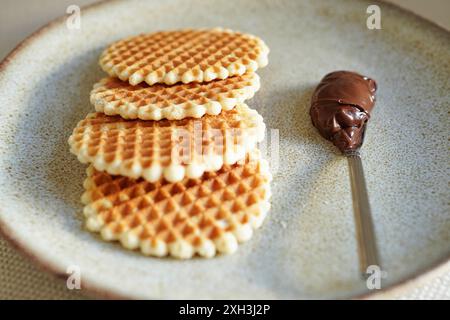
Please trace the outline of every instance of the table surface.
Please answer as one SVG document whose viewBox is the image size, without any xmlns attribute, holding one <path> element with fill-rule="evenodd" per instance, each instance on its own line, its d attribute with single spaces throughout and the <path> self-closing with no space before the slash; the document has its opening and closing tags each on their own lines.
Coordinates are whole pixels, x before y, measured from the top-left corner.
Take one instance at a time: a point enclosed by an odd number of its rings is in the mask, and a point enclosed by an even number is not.
<svg viewBox="0 0 450 320">
<path fill-rule="evenodd" d="M 68 290 L 65 282 L 41 270 L 20 254 L 13 247 L 0 237 L 0 299 L 84 299 L 88 297 L 83 290 Z M 0 14 L 0 59 L 4 58 L 18 43 L 35 30 L 52 19 L 65 14 L 66 8 L 73 3 L 82 6 L 99 1 L 97 0 L 2 0 L 2 10 Z M 418 14 L 450 30 L 450 1 L 446 0 L 386 0 L 389 2 L 394 3 Z M 412 288 L 408 291 L 391 297 L 398 299 L 450 299 L 450 272 L 434 279 L 424 284 Z"/>
</svg>

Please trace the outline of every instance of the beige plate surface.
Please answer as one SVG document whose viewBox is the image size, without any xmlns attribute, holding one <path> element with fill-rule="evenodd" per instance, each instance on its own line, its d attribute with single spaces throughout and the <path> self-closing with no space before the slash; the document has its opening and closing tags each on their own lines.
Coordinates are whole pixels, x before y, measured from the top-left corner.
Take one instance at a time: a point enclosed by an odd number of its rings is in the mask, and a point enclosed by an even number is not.
<svg viewBox="0 0 450 320">
<path fill-rule="evenodd" d="M 366 294 L 365 284 L 358 277 L 356 246 L 346 162 L 329 143 L 322 140 L 311 125 L 308 114 L 309 100 L 313 88 L 325 73 L 338 69 L 352 69 L 374 77 L 379 83 L 378 101 L 369 128 L 363 152 L 364 162 L 383 265 L 389 276 L 381 283 L 387 287 L 415 277 L 425 270 L 448 270 L 446 262 L 450 254 L 450 239 L 448 122 L 450 58 L 450 38 L 448 33 L 410 14 L 380 2 L 383 30 L 367 30 L 367 1 L 316 1 L 276 1 L 182 0 L 176 1 L 118 1 L 108 2 L 82 11 L 81 30 L 68 30 L 64 19 L 53 23 L 22 44 L 0 67 L 0 171 L 0 220 L 3 232 L 26 252 L 53 272 L 64 274 L 69 264 L 81 267 L 83 285 L 108 295 L 135 298 L 340 298 Z M 249 103 L 263 115 L 268 127 L 279 130 L 279 166 L 274 175 L 272 209 L 263 227 L 235 254 L 206 261 L 201 259 L 182 261 L 148 258 L 122 249 L 117 245 L 102 242 L 81 228 L 81 196 L 85 169 L 70 152 L 66 141 L 76 123 L 94 109 L 89 103 L 89 92 L 94 82 L 104 76 L 97 64 L 98 55 L 107 44 L 122 37 L 148 31 L 186 27 L 210 27 L 221 26 L 257 34 L 271 47 L 269 67 L 259 71 L 263 87 Z M 272 164 L 276 170 L 276 157 L 272 152 Z"/>
</svg>

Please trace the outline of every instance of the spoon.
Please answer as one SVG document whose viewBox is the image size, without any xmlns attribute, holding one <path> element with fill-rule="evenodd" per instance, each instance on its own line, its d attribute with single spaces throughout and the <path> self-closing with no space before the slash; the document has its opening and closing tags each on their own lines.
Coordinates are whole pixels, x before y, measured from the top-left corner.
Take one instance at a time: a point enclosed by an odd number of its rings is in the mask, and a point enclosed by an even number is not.
<svg viewBox="0 0 450 320">
<path fill-rule="evenodd" d="M 360 149 L 363 143 L 367 123 L 370 118 L 370 113 L 375 103 L 376 82 L 372 79 L 351 71 L 336 71 L 326 75 L 321 81 L 315 90 L 312 97 L 310 113 L 313 124 L 323 137 L 333 142 L 347 158 L 349 169 L 355 225 L 358 247 L 361 276 L 366 277 L 369 266 L 377 266 L 381 268 L 376 242 L 374 228 L 362 163 L 360 153 Z"/>
<path fill-rule="evenodd" d="M 359 253 L 360 269 L 363 277 L 367 275 L 367 271 L 369 267 L 374 265 L 381 268 L 378 253 L 376 242 L 372 217 L 366 184 L 364 176 L 363 167 L 359 149 L 353 151 L 349 151 L 344 153 L 348 161 L 351 187 L 354 216 Z"/>
</svg>

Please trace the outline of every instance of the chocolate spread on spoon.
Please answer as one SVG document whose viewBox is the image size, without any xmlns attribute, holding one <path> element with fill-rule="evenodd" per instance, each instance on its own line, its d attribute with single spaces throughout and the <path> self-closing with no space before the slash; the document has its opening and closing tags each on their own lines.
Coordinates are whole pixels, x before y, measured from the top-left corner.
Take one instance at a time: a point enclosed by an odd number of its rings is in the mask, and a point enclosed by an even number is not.
<svg viewBox="0 0 450 320">
<path fill-rule="evenodd" d="M 313 94 L 311 103 L 310 114 L 313 124 L 318 130 L 323 137 L 333 142 L 343 153 L 357 149 L 361 146 L 364 135 L 365 126 L 370 117 L 370 113 L 374 106 L 375 102 L 375 94 L 377 86 L 374 80 L 354 72 L 346 71 L 336 71 L 326 75 L 321 81 L 315 90 Z"/>
</svg>

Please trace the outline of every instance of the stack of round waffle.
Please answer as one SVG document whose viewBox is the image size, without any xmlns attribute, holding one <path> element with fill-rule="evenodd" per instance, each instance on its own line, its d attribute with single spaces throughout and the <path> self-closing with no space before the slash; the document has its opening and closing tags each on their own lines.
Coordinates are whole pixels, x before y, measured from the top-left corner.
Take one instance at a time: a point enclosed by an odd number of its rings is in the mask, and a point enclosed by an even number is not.
<svg viewBox="0 0 450 320">
<path fill-rule="evenodd" d="M 84 185 L 86 190 L 82 197 L 87 230 L 99 232 L 104 240 L 119 240 L 125 248 L 140 249 L 142 253 L 155 256 L 170 255 L 177 258 L 189 258 L 195 255 L 211 257 L 218 253 L 231 253 L 237 249 L 237 243 L 249 240 L 254 230 L 260 226 L 269 209 L 270 185 L 271 176 L 266 162 L 261 158 L 256 146 L 264 137 L 265 126 L 262 117 L 244 103 L 259 89 L 259 76 L 253 71 L 266 65 L 269 50 L 262 40 L 254 36 L 222 29 L 206 30 L 186 30 L 151 33 L 128 38 L 112 44 L 100 56 L 100 66 L 110 75 L 96 83 L 91 93 L 91 101 L 97 112 L 91 113 L 77 125 L 69 139 L 70 149 L 81 162 L 89 164 Z"/>
</svg>

